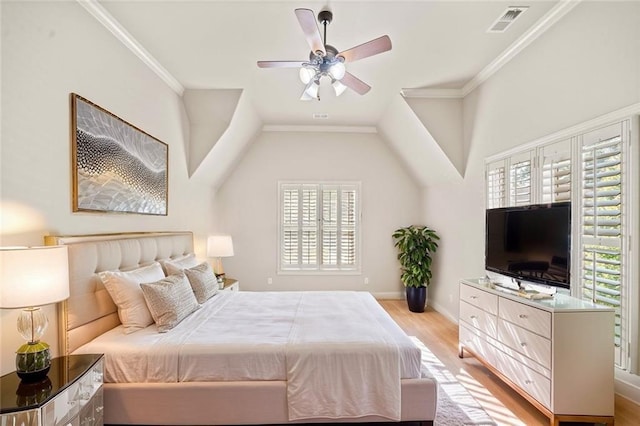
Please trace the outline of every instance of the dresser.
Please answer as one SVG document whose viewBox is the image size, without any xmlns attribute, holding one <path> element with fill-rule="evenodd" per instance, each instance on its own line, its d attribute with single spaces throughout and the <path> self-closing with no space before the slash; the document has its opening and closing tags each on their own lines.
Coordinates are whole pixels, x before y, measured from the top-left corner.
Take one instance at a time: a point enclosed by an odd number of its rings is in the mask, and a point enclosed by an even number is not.
<svg viewBox="0 0 640 426">
<path fill-rule="evenodd" d="M 46 379 L 35 383 L 22 382 L 15 372 L 0 377 L 0 426 L 103 426 L 103 355 L 97 354 L 64 356 L 52 359 L 51 368 Z"/>
<path fill-rule="evenodd" d="M 480 283 L 476 280 L 461 280 L 460 285 L 459 337 L 459 357 L 463 357 L 465 351 L 473 355 L 494 373 L 548 417 L 551 425 L 557 425 L 562 421 L 601 423 L 613 425 L 614 403 L 614 311 L 562 294 L 556 294 L 550 299 L 532 300 L 521 296 L 515 291 Z"/>
</svg>

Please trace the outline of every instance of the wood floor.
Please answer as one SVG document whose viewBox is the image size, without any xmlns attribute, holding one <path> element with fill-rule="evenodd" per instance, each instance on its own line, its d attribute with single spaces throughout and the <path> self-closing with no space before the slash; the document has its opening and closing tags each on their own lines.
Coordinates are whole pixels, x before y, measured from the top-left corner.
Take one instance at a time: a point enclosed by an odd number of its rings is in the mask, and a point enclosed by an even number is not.
<svg viewBox="0 0 640 426">
<path fill-rule="evenodd" d="M 460 360 L 457 354 L 458 348 L 458 326 L 436 311 L 429 309 L 423 313 L 412 313 L 407 309 L 406 300 L 381 300 L 380 303 L 406 333 L 419 338 L 447 367 L 472 394 L 499 425 L 549 425 L 549 420 L 524 399 L 498 379 L 470 355 Z M 615 426 L 640 426 L 640 406 L 635 404 L 624 398 L 616 395 L 615 404 Z"/>
</svg>

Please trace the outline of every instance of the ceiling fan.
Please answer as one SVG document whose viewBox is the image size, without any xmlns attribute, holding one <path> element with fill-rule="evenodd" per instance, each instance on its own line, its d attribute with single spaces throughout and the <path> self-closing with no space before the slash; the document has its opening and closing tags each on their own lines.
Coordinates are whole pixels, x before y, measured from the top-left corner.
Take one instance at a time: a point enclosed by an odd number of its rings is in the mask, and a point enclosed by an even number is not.
<svg viewBox="0 0 640 426">
<path fill-rule="evenodd" d="M 258 61 L 257 65 L 261 68 L 300 68 L 300 79 L 306 86 L 300 100 L 319 99 L 319 82 L 322 77 L 330 78 L 337 97 L 341 95 L 348 87 L 363 96 L 372 88 L 345 69 L 345 62 L 351 62 L 368 57 L 390 50 L 392 47 L 390 38 L 385 35 L 344 51 L 339 52 L 335 47 L 326 43 L 326 35 L 327 25 L 331 23 L 333 16 L 332 12 L 328 10 L 323 10 L 319 12 L 317 19 L 324 27 L 324 40 L 321 34 L 313 11 L 309 9 L 297 8 L 295 13 L 311 50 L 308 61 Z"/>
</svg>

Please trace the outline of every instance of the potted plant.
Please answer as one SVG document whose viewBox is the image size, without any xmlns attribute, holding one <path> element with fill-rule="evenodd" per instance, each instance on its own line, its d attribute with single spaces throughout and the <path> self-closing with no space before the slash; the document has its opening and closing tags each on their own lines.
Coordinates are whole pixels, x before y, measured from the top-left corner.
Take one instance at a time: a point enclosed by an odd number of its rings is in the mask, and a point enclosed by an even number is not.
<svg viewBox="0 0 640 426">
<path fill-rule="evenodd" d="M 397 257 L 401 265 L 401 280 L 406 288 L 406 294 L 408 306 L 411 312 L 424 312 L 427 294 L 427 287 L 430 283 L 432 276 L 431 266 L 432 264 L 432 254 L 436 252 L 438 246 L 437 241 L 440 239 L 434 230 L 422 225 L 411 225 L 411 226 L 400 228 L 393 233 L 394 244 L 398 249 L 398 253 Z"/>
</svg>

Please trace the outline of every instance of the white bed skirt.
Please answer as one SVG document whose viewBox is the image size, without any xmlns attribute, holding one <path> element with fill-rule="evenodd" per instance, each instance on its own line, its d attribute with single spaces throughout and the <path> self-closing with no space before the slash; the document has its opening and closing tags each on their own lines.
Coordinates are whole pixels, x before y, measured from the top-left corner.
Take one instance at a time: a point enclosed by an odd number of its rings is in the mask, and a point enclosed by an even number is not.
<svg viewBox="0 0 640 426">
<path fill-rule="evenodd" d="M 109 408 L 104 413 L 104 424 L 171 425 L 225 425 L 258 424 L 288 424 L 287 390 L 286 381 L 241 382 L 198 382 L 162 384 L 158 383 L 134 383 L 118 384 L 108 383 L 104 385 L 104 406 Z M 436 413 L 437 387 L 436 383 L 432 378 L 426 377 L 419 379 L 403 379 L 401 383 L 401 421 L 434 421 Z M 348 423 L 389 421 L 384 418 L 369 416 L 356 419 L 332 419 L 331 423 Z M 304 423 L 319 423 L 328 421 L 328 419 L 304 420 Z"/>
</svg>

